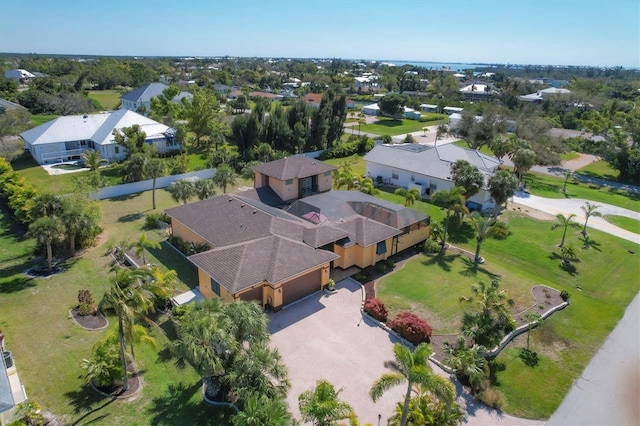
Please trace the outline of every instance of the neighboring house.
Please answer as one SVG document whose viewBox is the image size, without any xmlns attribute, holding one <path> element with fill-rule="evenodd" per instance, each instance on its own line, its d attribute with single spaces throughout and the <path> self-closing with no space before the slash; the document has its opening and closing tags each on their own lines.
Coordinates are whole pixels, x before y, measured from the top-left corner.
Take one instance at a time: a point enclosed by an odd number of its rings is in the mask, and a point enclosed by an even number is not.
<svg viewBox="0 0 640 426">
<path fill-rule="evenodd" d="M 366 115 L 371 115 L 375 116 L 379 115 L 380 111 L 380 109 L 377 103 L 373 104 L 367 105 L 362 108 L 362 113 Z"/>
<path fill-rule="evenodd" d="M 519 99 L 524 102 L 536 102 L 541 103 L 545 99 L 556 97 L 562 95 L 566 95 L 571 94 L 571 90 L 559 88 L 551 87 L 549 88 L 540 90 L 534 93 L 526 95 L 520 96 L 519 95 Z"/>
<path fill-rule="evenodd" d="M 199 292 L 206 298 L 256 300 L 267 309 L 277 310 L 321 289 L 329 281 L 332 268 L 364 268 L 425 240 L 429 235 L 429 218 L 414 210 L 385 201 L 357 191 L 330 191 L 330 173 L 335 167 L 304 157 L 292 157 L 255 167 L 255 188 L 238 194 L 220 196 L 166 210 L 171 219 L 172 234 L 184 241 L 205 244 L 211 248 L 188 258 L 198 269 Z M 291 204 L 284 203 L 278 194 L 285 179 L 297 175 L 312 177 L 311 181 L 324 181 L 329 171 L 329 185 L 325 192 L 300 199 L 290 199 Z M 275 174 L 278 178 L 264 179 Z M 280 204 L 284 209 L 273 207 Z"/>
<path fill-rule="evenodd" d="M 450 115 L 456 113 L 463 113 L 461 112 L 465 109 L 464 108 L 458 107 L 451 107 L 447 106 L 443 108 L 443 112 L 446 114 Z"/>
<path fill-rule="evenodd" d="M 167 126 L 127 109 L 122 109 L 112 112 L 87 115 L 63 116 L 24 132 L 20 135 L 24 141 L 26 149 L 40 165 L 76 160 L 80 159 L 84 151 L 92 149 L 100 152 L 103 158 L 109 161 L 116 161 L 123 160 L 126 156 L 126 150 L 115 142 L 115 135 L 118 130 L 138 124 L 146 134 L 146 143 L 154 145 L 159 153 L 180 149 L 180 145 L 174 138 L 175 131 Z"/>
<path fill-rule="evenodd" d="M 214 90 L 222 94 L 226 94 L 234 90 L 238 90 L 241 89 L 237 86 L 231 86 L 224 84 L 220 83 L 216 83 L 213 87 Z"/>
<path fill-rule="evenodd" d="M 404 109 L 404 118 L 409 119 L 418 120 L 422 117 L 421 116 L 420 112 L 416 111 L 413 109 L 405 106 Z"/>
<path fill-rule="evenodd" d="M 8 70 L 4 73 L 5 78 L 13 80 L 21 84 L 25 84 L 29 82 L 36 77 L 33 73 L 23 69 L 12 69 Z"/>
<path fill-rule="evenodd" d="M 429 104 L 421 104 L 420 106 L 420 110 L 424 112 L 437 112 L 438 106 L 439 105 Z"/>
<path fill-rule="evenodd" d="M 323 94 L 311 93 L 304 96 L 305 104 L 314 109 L 319 108 L 323 98 Z M 351 99 L 346 99 L 346 109 L 355 109 L 355 102 Z"/>
<path fill-rule="evenodd" d="M 24 387 L 20 380 L 13 358 L 12 353 L 4 347 L 1 338 L 0 340 L 0 375 L 0 425 L 16 424 L 13 422 L 16 417 L 16 405 L 25 402 L 27 398 L 26 392 Z"/>
<path fill-rule="evenodd" d="M 472 84 L 467 86 L 460 89 L 460 91 L 463 95 L 466 100 L 475 100 L 479 101 L 492 99 L 491 98 L 498 93 L 489 86 L 484 84 Z"/>
<path fill-rule="evenodd" d="M 26 108 L 18 104 L 4 99 L 0 99 L 0 113 L 2 113 L 13 110 L 22 110 L 26 111 Z"/>
<path fill-rule="evenodd" d="M 151 98 L 156 97 L 169 87 L 167 84 L 155 82 L 145 85 L 121 96 L 121 108 L 137 112 L 144 111 L 147 116 L 151 110 Z M 177 103 L 181 102 L 183 99 L 192 100 L 193 96 L 190 92 L 181 92 L 173 98 L 172 102 Z"/>
<path fill-rule="evenodd" d="M 454 186 L 451 177 L 451 165 L 458 160 L 465 160 L 480 170 L 485 177 L 485 187 L 467 201 L 468 208 L 479 210 L 492 209 L 495 205 L 486 187 L 489 177 L 493 175 L 501 163 L 499 159 L 484 154 L 476 150 L 463 148 L 450 144 L 435 147 L 418 144 L 388 145 L 378 144 L 365 156 L 367 175 L 376 181 L 383 181 L 395 186 L 407 188 L 417 188 L 425 198 L 429 198 L 434 192 L 441 190 L 448 190 Z"/>
</svg>

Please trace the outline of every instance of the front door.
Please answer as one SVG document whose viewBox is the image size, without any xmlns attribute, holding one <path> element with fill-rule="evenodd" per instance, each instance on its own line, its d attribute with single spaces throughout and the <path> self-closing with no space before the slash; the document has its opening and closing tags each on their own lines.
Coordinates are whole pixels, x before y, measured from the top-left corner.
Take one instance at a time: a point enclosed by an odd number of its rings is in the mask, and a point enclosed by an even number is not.
<svg viewBox="0 0 640 426">
<path fill-rule="evenodd" d="M 300 198 L 304 197 L 312 193 L 313 189 L 313 178 L 311 177 L 307 177 L 300 179 Z"/>
</svg>

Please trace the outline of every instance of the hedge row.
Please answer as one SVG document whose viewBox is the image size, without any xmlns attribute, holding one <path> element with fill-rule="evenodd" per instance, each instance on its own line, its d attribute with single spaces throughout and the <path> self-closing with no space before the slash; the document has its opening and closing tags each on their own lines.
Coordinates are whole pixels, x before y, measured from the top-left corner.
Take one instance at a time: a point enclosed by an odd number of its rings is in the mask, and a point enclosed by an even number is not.
<svg viewBox="0 0 640 426">
<path fill-rule="evenodd" d="M 6 197 L 8 206 L 17 220 L 23 224 L 28 224 L 30 220 L 29 213 L 31 206 L 31 200 L 35 197 L 36 193 L 35 187 L 26 183 L 25 179 L 15 172 L 8 161 L 4 158 L 0 156 L 0 193 Z"/>
</svg>

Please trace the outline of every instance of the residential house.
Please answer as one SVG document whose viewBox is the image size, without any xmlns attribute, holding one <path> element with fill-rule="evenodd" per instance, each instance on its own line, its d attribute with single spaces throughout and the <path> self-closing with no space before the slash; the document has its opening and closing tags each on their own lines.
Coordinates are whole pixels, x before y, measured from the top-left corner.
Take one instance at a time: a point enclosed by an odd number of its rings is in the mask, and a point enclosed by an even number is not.
<svg viewBox="0 0 640 426">
<path fill-rule="evenodd" d="M 461 112 L 465 109 L 461 107 L 451 107 L 447 106 L 443 108 L 443 112 L 446 114 L 450 115 L 456 113 L 463 113 Z"/>
<path fill-rule="evenodd" d="M 307 105 L 312 108 L 319 108 L 323 98 L 323 94 L 309 93 L 304 96 L 304 100 Z M 355 109 L 355 101 L 351 99 L 346 99 L 346 109 Z"/>
<path fill-rule="evenodd" d="M 2 113 L 13 110 L 21 110 L 28 111 L 24 107 L 18 104 L 4 99 L 0 99 L 0 113 Z"/>
<path fill-rule="evenodd" d="M 460 92 L 464 95 L 465 100 L 478 101 L 488 100 L 497 94 L 497 91 L 493 89 L 488 85 L 482 84 L 470 84 L 460 89 Z"/>
<path fill-rule="evenodd" d="M 495 206 L 487 187 L 489 177 L 493 175 L 501 163 L 499 159 L 472 149 L 467 149 L 451 144 L 433 147 L 421 144 L 412 144 L 394 145 L 378 144 L 365 156 L 367 175 L 376 181 L 381 181 L 400 187 L 418 189 L 424 198 L 429 198 L 435 192 L 441 190 L 448 190 L 454 186 L 451 175 L 451 166 L 458 160 L 465 160 L 478 168 L 485 178 L 485 186 L 475 195 L 469 198 L 467 205 L 470 209 L 481 210 L 489 209 Z"/>
<path fill-rule="evenodd" d="M 380 111 L 380 109 L 377 103 L 372 104 L 368 105 L 362 107 L 362 113 L 366 115 L 371 115 L 375 116 L 379 115 Z"/>
<path fill-rule="evenodd" d="M 7 351 L 3 343 L 1 331 L 0 334 L 0 362 L 0 425 L 5 426 L 13 423 L 16 418 L 16 405 L 27 401 L 27 396 L 24 385 L 21 382 L 13 358 L 11 351 Z"/>
<path fill-rule="evenodd" d="M 545 99 L 556 97 L 563 95 L 568 95 L 572 92 L 570 90 L 559 88 L 551 87 L 549 88 L 543 89 L 531 94 L 519 96 L 519 99 L 524 102 L 534 102 L 541 103 Z"/>
<path fill-rule="evenodd" d="M 438 105 L 430 104 L 421 104 L 420 106 L 420 110 L 424 112 L 437 112 L 438 108 Z"/>
<path fill-rule="evenodd" d="M 5 71 L 4 75 L 6 79 L 10 79 L 15 81 L 21 84 L 25 84 L 29 82 L 36 77 L 33 73 L 23 69 L 12 69 Z"/>
<path fill-rule="evenodd" d="M 145 143 L 154 145 L 159 153 L 163 153 L 181 148 L 174 136 L 176 132 L 171 128 L 142 115 L 127 109 L 122 109 L 112 112 L 86 115 L 63 116 L 24 132 L 20 135 L 24 141 L 26 149 L 39 164 L 50 164 L 80 159 L 84 150 L 98 150 L 107 161 L 116 161 L 123 160 L 126 156 L 126 150 L 115 141 L 115 134 L 122 128 L 138 125 L 146 135 Z"/>
<path fill-rule="evenodd" d="M 172 235 L 185 241 L 206 244 L 210 249 L 188 258 L 198 269 L 199 292 L 206 298 L 221 298 L 225 300 L 255 300 L 268 309 L 277 310 L 321 289 L 330 279 L 332 269 L 357 271 L 425 240 L 429 234 L 429 218 L 414 210 L 385 201 L 358 191 L 331 191 L 331 173 L 336 167 L 305 157 L 292 157 L 254 167 L 255 175 L 254 189 L 231 195 L 222 195 L 198 202 L 179 206 L 165 211 L 171 218 Z M 308 192 L 293 191 L 293 199 L 286 193 L 283 197 L 283 186 L 300 187 L 299 181 L 307 178 L 325 192 L 312 195 Z"/>
<path fill-rule="evenodd" d="M 151 99 L 160 95 L 163 91 L 169 87 L 168 85 L 156 82 L 145 85 L 121 96 L 121 108 L 137 112 L 144 112 L 144 115 L 148 115 L 151 110 Z M 191 101 L 193 97 L 192 93 L 182 91 L 172 99 L 172 102 L 177 103 L 181 102 L 183 98 Z"/>
</svg>

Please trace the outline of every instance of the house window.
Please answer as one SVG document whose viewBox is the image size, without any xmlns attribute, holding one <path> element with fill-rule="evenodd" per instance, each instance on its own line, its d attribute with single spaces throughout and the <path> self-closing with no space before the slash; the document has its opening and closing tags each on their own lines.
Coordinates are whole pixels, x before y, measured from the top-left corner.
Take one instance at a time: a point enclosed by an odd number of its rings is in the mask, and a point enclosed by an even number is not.
<svg viewBox="0 0 640 426">
<path fill-rule="evenodd" d="M 293 183 L 293 179 L 287 179 L 285 182 L 286 185 L 292 185 Z"/>
<path fill-rule="evenodd" d="M 411 182 L 415 182 L 415 178 L 414 175 L 411 175 Z"/>
<path fill-rule="evenodd" d="M 116 146 L 115 149 L 115 154 L 119 154 L 119 147 Z"/>
<path fill-rule="evenodd" d="M 392 179 L 396 179 L 395 180 L 399 179 L 399 176 L 397 171 L 392 171 Z"/>
<path fill-rule="evenodd" d="M 376 255 L 378 255 L 378 256 L 386 253 L 387 252 L 386 241 L 381 241 L 377 243 L 376 251 Z"/>
<path fill-rule="evenodd" d="M 210 283 L 211 281 L 211 289 L 216 295 L 220 296 L 220 285 L 215 279 L 211 278 Z"/>
<path fill-rule="evenodd" d="M 325 173 L 324 171 L 324 176 L 327 177 L 331 176 L 331 171 L 326 171 Z"/>
</svg>

